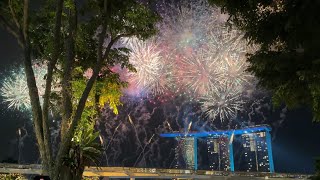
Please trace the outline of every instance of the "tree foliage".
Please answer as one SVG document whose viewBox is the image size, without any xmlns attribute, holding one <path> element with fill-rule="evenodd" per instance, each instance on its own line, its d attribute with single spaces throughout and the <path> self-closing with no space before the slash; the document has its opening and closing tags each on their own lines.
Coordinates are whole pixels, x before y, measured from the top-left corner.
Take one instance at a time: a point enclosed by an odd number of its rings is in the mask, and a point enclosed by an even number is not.
<svg viewBox="0 0 320 180">
<path fill-rule="evenodd" d="M 0 25 L 14 35 L 24 52 L 24 67 L 26 74 L 34 122 L 35 133 L 44 170 L 54 179 L 61 179 L 65 177 L 62 173 L 63 166 L 67 166 L 71 172 L 76 173 L 74 178 L 81 178 L 81 172 L 72 172 L 77 167 L 84 167 L 86 160 L 95 160 L 98 153 L 99 148 L 95 142 L 98 133 L 94 133 L 94 119 L 100 108 L 107 104 L 113 109 L 114 113 L 118 113 L 117 108 L 120 104 L 121 88 L 125 87 L 126 83 L 121 81 L 118 74 L 114 73 L 111 68 L 116 65 L 135 71 L 134 67 L 128 61 L 128 49 L 115 46 L 121 38 L 134 36 L 144 40 L 157 32 L 155 24 L 159 19 L 158 15 L 146 6 L 134 0 L 88 0 L 79 2 L 75 0 L 56 0 L 42 1 L 38 4 L 28 0 L 6 0 L 0 2 Z M 53 98 L 59 106 L 57 114 L 62 118 L 61 127 L 61 140 L 57 154 L 52 154 L 49 126 L 49 109 Z M 38 91 L 32 67 L 34 59 L 47 61 L 47 70 L 45 92 L 43 99 L 43 104 L 40 104 Z M 56 93 L 51 93 L 52 86 L 59 86 L 62 92 Z M 93 71 L 86 79 L 84 73 L 89 70 Z M 69 161 L 75 157 L 78 157 L 77 161 Z"/>
<path fill-rule="evenodd" d="M 254 74 L 259 80 L 261 86 L 265 87 L 273 92 L 273 101 L 275 105 L 279 105 L 284 102 L 290 107 L 296 107 L 302 105 L 306 105 L 312 108 L 315 121 L 320 119 L 320 84 L 320 50 L 320 16 L 317 14 L 320 7 L 320 1 L 314 0 L 307 1 L 301 0 L 208 0 L 212 3 L 222 7 L 222 11 L 229 14 L 229 23 L 244 31 L 247 39 L 252 43 L 259 44 L 262 48 L 253 54 L 250 54 L 248 60 L 250 64 L 248 71 Z"/>
</svg>

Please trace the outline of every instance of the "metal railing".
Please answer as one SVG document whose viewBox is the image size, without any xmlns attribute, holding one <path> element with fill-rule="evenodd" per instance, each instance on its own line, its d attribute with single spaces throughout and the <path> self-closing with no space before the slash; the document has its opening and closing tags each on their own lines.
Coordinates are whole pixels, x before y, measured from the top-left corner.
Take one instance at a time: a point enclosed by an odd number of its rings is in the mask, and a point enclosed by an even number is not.
<svg viewBox="0 0 320 180">
<path fill-rule="evenodd" d="M 100 176 L 122 178 L 129 178 L 127 177 L 139 178 L 186 178 L 207 179 L 215 177 L 222 177 L 226 176 L 231 177 L 256 177 L 281 178 L 293 178 L 306 179 L 310 177 L 310 175 L 297 174 L 281 173 L 255 172 L 239 172 L 217 171 L 198 170 L 174 169 L 169 169 L 147 168 L 121 167 L 86 167 L 85 169 L 84 176 Z M 14 164 L 0 163 L 0 173 L 8 173 L 31 174 L 42 174 L 42 166 L 38 164 L 27 164 L 29 165 Z"/>
</svg>

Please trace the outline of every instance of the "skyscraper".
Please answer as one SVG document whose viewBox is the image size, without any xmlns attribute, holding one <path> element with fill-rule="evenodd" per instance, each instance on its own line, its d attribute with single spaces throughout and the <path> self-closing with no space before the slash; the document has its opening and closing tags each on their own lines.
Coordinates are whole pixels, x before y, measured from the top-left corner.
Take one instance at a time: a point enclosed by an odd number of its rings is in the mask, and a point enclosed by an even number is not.
<svg viewBox="0 0 320 180">
<path fill-rule="evenodd" d="M 268 150 L 267 146 L 266 137 L 266 133 L 264 132 L 258 132 L 260 133 L 255 133 L 256 135 L 256 141 L 257 151 L 258 167 L 258 171 L 261 172 L 268 172 L 270 171 L 269 164 Z"/>
<path fill-rule="evenodd" d="M 269 167 L 269 161 L 267 145 L 265 132 L 256 132 L 258 133 L 253 133 L 243 134 L 242 137 L 243 142 L 244 158 L 245 163 L 244 161 L 245 168 L 247 172 L 267 172 L 270 170 Z"/>
<path fill-rule="evenodd" d="M 220 136 L 218 137 L 211 137 L 207 138 L 208 157 L 209 161 L 209 168 L 212 170 L 225 171 L 229 171 L 230 169 L 229 153 L 229 149 L 228 146 L 229 140 L 227 136 Z"/>
<path fill-rule="evenodd" d="M 175 150 L 176 156 L 175 154 L 176 162 L 176 168 L 183 169 L 194 169 L 195 162 L 195 158 L 196 158 L 194 154 L 195 154 L 194 150 L 195 150 L 194 146 L 195 142 L 195 138 L 191 137 L 182 137 L 177 139 L 178 141 L 176 142 L 178 142 L 177 146 Z"/>
</svg>

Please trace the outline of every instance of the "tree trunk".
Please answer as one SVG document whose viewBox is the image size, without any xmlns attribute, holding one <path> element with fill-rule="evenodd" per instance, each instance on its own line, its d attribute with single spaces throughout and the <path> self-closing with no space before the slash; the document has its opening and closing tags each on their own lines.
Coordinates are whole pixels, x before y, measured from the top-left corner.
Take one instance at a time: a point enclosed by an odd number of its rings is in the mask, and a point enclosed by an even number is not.
<svg viewBox="0 0 320 180">
<path fill-rule="evenodd" d="M 20 37 L 21 41 L 23 45 L 24 55 L 24 69 L 26 74 L 27 82 L 32 110 L 35 131 L 36 137 L 38 143 L 40 155 L 42 162 L 46 162 L 47 160 L 45 149 L 42 124 L 42 111 L 40 103 L 38 89 L 36 85 L 36 82 L 34 74 L 32 67 L 31 54 L 31 50 L 29 36 L 29 0 L 24 0 L 23 20 L 23 24 L 22 31 Z"/>
<path fill-rule="evenodd" d="M 69 129 L 65 135 L 64 139 L 62 139 L 62 142 L 58 151 L 58 153 L 56 159 L 56 165 L 54 171 L 55 177 L 54 175 L 53 180 L 59 180 L 59 172 L 62 168 L 63 156 L 68 153 L 69 147 L 70 149 L 71 140 L 74 134 L 76 128 L 81 118 L 82 113 L 85 107 L 85 104 L 91 90 L 102 66 L 103 58 L 103 44 L 106 33 L 106 24 L 104 24 L 102 28 L 102 30 L 99 36 L 99 40 L 97 50 L 97 62 L 95 67 L 93 71 L 93 74 L 87 83 L 82 95 L 77 106 L 74 118 L 73 118 Z M 111 47 L 109 43 L 108 49 L 107 47 L 106 53 L 109 53 Z"/>
<path fill-rule="evenodd" d="M 43 97 L 43 108 L 42 112 L 43 124 L 42 122 L 43 127 L 43 131 L 44 141 L 45 151 L 47 158 L 47 162 L 43 162 L 47 171 L 50 176 L 52 175 L 52 161 L 53 163 L 52 156 L 52 152 L 50 140 L 51 140 L 49 128 L 49 122 L 48 116 L 49 112 L 50 96 L 52 86 L 53 76 L 53 70 L 58 59 L 60 52 L 60 35 L 62 12 L 63 4 L 63 0 L 57 0 L 56 13 L 55 23 L 54 36 L 54 48 L 52 57 L 49 62 L 47 71 L 45 93 Z"/>
<path fill-rule="evenodd" d="M 74 43 L 75 41 L 77 25 L 77 16 L 76 5 L 74 1 L 74 9 L 69 9 L 68 16 L 69 27 L 68 32 L 68 36 L 66 42 L 66 58 L 63 64 L 63 73 L 64 71 L 62 82 L 62 106 L 63 104 L 62 113 L 61 134 L 61 139 L 64 139 L 66 133 L 69 128 L 72 114 L 72 103 L 71 99 L 72 99 L 71 75 L 73 67 L 73 63 L 75 59 L 75 52 L 74 54 L 75 47 Z"/>
</svg>

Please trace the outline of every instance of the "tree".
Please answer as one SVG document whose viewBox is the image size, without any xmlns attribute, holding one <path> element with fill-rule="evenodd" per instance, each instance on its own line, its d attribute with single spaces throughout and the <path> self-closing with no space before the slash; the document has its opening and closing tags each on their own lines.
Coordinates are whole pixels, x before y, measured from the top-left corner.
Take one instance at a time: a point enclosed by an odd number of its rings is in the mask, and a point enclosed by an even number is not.
<svg viewBox="0 0 320 180">
<path fill-rule="evenodd" d="M 296 107 L 300 105 L 306 105 L 312 108 L 315 121 L 320 119 L 320 58 L 320 33 L 320 17 L 317 12 L 320 6 L 320 1 L 314 0 L 307 1 L 301 0 L 208 0 L 212 3 L 222 7 L 222 12 L 229 14 L 229 23 L 244 31 L 246 38 L 252 43 L 260 45 L 261 49 L 248 56 L 248 60 L 250 64 L 248 71 L 254 74 L 259 80 L 260 85 L 272 91 L 273 93 L 273 101 L 275 105 L 279 105 L 283 102 L 289 107 Z"/>
<path fill-rule="evenodd" d="M 124 48 L 117 48 L 112 46 L 122 38 L 134 36 L 145 39 L 156 33 L 155 23 L 160 19 L 154 12 L 134 0 L 90 0 L 77 4 L 75 0 L 53 0 L 41 2 L 41 10 L 32 9 L 29 0 L 8 0 L 0 2 L 0 25 L 6 29 L 15 36 L 24 53 L 24 67 L 26 75 L 32 109 L 32 113 L 35 133 L 44 170 L 53 179 L 61 179 L 65 177 L 61 174 L 63 167 L 63 163 L 70 151 L 75 147 L 72 143 L 72 139 L 81 120 L 89 118 L 83 114 L 86 108 L 92 108 L 89 103 L 93 88 L 94 92 L 95 109 L 99 107 L 100 97 L 104 97 L 102 102 L 110 103 L 116 113 L 116 107 L 119 103 L 119 89 L 125 84 L 121 83 L 118 75 L 109 68 L 117 64 L 134 71 L 134 68 L 128 63 L 128 50 Z M 52 153 L 48 118 L 53 99 L 59 104 L 59 114 L 62 118 L 61 141 L 57 154 Z M 33 59 L 47 59 L 47 70 L 45 92 L 41 106 L 34 73 L 32 67 Z M 81 72 L 89 68 L 93 71 L 89 79 L 84 80 Z M 57 84 L 61 88 L 61 93 L 55 94 L 50 90 Z M 81 88 L 75 86 L 83 81 Z M 104 81 L 107 87 L 100 88 Z M 78 173 L 75 177 L 81 177 Z"/>
</svg>

